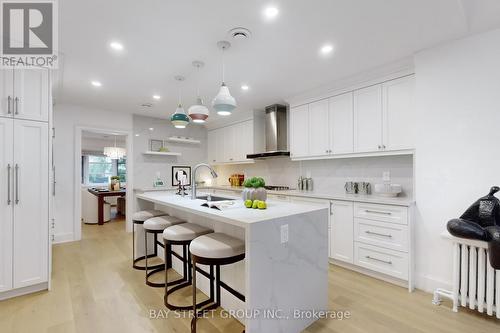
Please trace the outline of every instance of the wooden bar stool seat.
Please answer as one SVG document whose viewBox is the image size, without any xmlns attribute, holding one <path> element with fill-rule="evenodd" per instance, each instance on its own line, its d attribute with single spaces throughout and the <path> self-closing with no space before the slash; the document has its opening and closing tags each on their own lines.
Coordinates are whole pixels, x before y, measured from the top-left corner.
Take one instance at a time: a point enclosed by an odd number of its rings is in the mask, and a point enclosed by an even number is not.
<svg viewBox="0 0 500 333">
<path fill-rule="evenodd" d="M 167 215 L 165 212 L 157 210 L 142 210 L 144 211 L 139 211 L 133 214 L 132 220 L 133 222 L 133 263 L 132 268 L 139 270 L 145 270 L 145 267 L 137 264 L 140 261 L 146 259 L 146 256 L 153 257 L 157 256 L 157 253 L 149 254 L 145 253 L 145 255 L 140 257 L 136 258 L 135 253 L 135 229 L 137 225 L 143 225 L 145 221 L 153 217 Z"/>
</svg>

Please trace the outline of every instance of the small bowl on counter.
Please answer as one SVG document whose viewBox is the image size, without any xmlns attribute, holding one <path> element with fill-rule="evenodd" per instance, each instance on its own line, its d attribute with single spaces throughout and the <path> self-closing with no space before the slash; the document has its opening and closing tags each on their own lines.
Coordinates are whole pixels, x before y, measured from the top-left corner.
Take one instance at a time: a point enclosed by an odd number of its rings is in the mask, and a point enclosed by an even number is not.
<svg viewBox="0 0 500 333">
<path fill-rule="evenodd" d="M 399 184 L 375 184 L 374 187 L 374 194 L 378 196 L 387 197 L 397 197 L 402 191 L 402 186 Z"/>
</svg>

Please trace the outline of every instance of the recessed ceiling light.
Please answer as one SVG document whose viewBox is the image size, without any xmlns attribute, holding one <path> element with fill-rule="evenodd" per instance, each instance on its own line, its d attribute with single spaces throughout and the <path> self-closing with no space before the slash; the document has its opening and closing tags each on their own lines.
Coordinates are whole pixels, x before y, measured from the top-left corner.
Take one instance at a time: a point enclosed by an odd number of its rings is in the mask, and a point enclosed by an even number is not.
<svg viewBox="0 0 500 333">
<path fill-rule="evenodd" d="M 249 86 L 245 84 L 244 83 L 241 87 L 241 89 L 245 91 L 249 90 Z"/>
<path fill-rule="evenodd" d="M 110 47 L 115 50 L 118 51 L 122 51 L 124 48 L 123 44 L 122 44 L 118 42 L 114 41 L 110 43 Z"/>
<path fill-rule="evenodd" d="M 266 8 L 265 7 L 264 14 L 268 19 L 272 19 L 276 17 L 278 15 L 279 11 L 276 7 L 272 6 L 270 6 Z"/>
<path fill-rule="evenodd" d="M 154 131 L 154 129 L 155 128 L 151 127 L 150 126 L 149 131 Z"/>
<path fill-rule="evenodd" d="M 320 50 L 321 54 L 325 55 L 330 54 L 333 50 L 333 46 L 330 44 L 326 44 L 322 46 Z"/>
<path fill-rule="evenodd" d="M 91 84 L 96 87 L 101 87 L 102 85 L 102 83 L 98 81 L 91 81 Z"/>
<path fill-rule="evenodd" d="M 135 137 L 139 137 L 141 135 L 139 134 L 135 134 Z"/>
<path fill-rule="evenodd" d="M 161 99 L 161 96 L 159 95 L 153 95 L 153 97 L 152 95 L 153 99 L 157 100 Z"/>
</svg>

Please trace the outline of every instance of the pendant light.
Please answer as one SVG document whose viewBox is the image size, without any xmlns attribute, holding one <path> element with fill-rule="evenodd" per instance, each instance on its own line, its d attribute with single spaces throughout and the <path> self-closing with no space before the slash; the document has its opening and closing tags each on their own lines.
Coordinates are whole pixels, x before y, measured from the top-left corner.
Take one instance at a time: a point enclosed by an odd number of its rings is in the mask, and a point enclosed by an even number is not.
<svg viewBox="0 0 500 333">
<path fill-rule="evenodd" d="M 231 115 L 232 111 L 236 108 L 236 103 L 235 99 L 231 95 L 228 88 L 225 83 L 225 72 L 224 55 L 224 51 L 228 49 L 232 45 L 227 41 L 220 41 L 216 44 L 222 51 L 223 56 L 222 57 L 222 84 L 218 94 L 214 99 L 212 103 L 213 108 L 216 110 L 218 114 L 222 116 L 226 116 Z"/>
<path fill-rule="evenodd" d="M 193 66 L 197 68 L 198 75 L 197 90 L 197 99 L 196 104 L 191 106 L 188 110 L 188 114 L 194 123 L 205 123 L 205 122 L 209 115 L 209 110 L 203 103 L 203 101 L 200 96 L 199 85 L 199 72 L 200 68 L 204 66 L 204 63 L 200 61 L 193 61 Z"/>
<path fill-rule="evenodd" d="M 174 79 L 179 82 L 179 96 L 178 105 L 175 111 L 172 115 L 170 119 L 175 128 L 185 128 L 189 123 L 189 118 L 186 113 L 182 106 L 181 99 L 181 88 L 180 86 L 182 82 L 185 78 L 182 76 L 175 76 Z"/>
<path fill-rule="evenodd" d="M 114 147 L 104 147 L 104 152 L 103 150 L 104 155 L 112 159 L 121 159 L 126 156 L 126 150 L 123 148 L 117 147 L 117 143 L 116 134 L 115 137 Z"/>
</svg>

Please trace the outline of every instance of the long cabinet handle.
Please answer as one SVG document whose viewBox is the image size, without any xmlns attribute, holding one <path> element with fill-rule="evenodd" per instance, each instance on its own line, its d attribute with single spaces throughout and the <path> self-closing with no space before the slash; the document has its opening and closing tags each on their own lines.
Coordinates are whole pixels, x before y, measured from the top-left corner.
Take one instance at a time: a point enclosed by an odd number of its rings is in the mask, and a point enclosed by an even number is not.
<svg viewBox="0 0 500 333">
<path fill-rule="evenodd" d="M 368 230 L 364 232 L 368 234 L 374 235 L 390 238 L 392 238 L 392 235 L 390 234 L 385 234 L 369 231 L 371 230 Z"/>
<path fill-rule="evenodd" d="M 19 166 L 17 163 L 15 166 L 15 193 L 16 191 L 15 198 L 15 204 L 18 205 L 20 200 L 19 199 Z"/>
<path fill-rule="evenodd" d="M 11 200 L 11 170 L 12 168 L 10 164 L 8 164 L 7 169 L 7 205 L 10 205 L 12 201 Z"/>
<path fill-rule="evenodd" d="M 379 211 L 373 210 L 365 210 L 366 213 L 383 214 L 381 215 L 392 215 L 392 213 L 390 212 Z"/>
<path fill-rule="evenodd" d="M 10 114 L 12 113 L 11 108 L 12 97 L 9 95 L 7 99 L 7 113 Z"/>
<path fill-rule="evenodd" d="M 392 261 L 388 261 L 384 260 L 369 256 L 365 256 L 365 258 L 376 261 L 392 265 Z"/>
<path fill-rule="evenodd" d="M 15 97 L 14 102 L 15 100 L 15 114 L 18 115 L 19 113 L 19 108 L 18 110 L 19 104 L 19 97 Z"/>
</svg>

